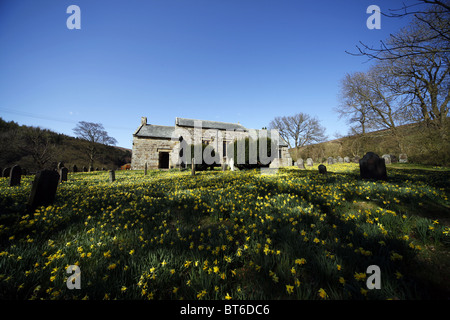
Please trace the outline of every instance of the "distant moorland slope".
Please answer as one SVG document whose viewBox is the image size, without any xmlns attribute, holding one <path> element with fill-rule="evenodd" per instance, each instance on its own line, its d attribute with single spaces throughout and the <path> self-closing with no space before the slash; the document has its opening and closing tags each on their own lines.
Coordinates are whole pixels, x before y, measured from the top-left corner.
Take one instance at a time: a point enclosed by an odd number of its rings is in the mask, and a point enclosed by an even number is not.
<svg viewBox="0 0 450 320">
<path fill-rule="evenodd" d="M 72 137 L 54 132 L 50 130 L 37 127 L 21 126 L 12 121 L 7 122 L 0 118 L 0 168 L 10 167 L 17 164 L 31 172 L 46 168 L 56 168 L 58 162 L 62 161 L 67 168 L 71 169 L 74 164 L 81 170 L 84 166 L 88 167 L 89 160 L 85 151 L 87 142 L 81 139 Z M 97 155 L 93 165 L 94 168 L 116 169 L 122 165 L 131 161 L 131 150 L 119 147 L 96 144 Z"/>
<path fill-rule="evenodd" d="M 293 148 L 289 150 L 294 161 L 300 158 L 306 159 L 310 157 L 317 161 L 322 162 L 328 157 L 343 157 L 347 156 L 351 158 L 356 156 L 361 157 L 367 152 L 372 151 L 380 155 L 387 154 L 395 155 L 398 159 L 399 154 L 406 153 L 410 162 L 434 165 L 446 166 L 450 166 L 450 146 L 448 142 L 443 142 L 433 130 L 422 123 L 415 123 L 397 127 L 397 131 L 395 134 L 389 129 L 375 131 L 364 134 L 349 135 L 341 138 L 298 148 L 298 149 Z M 450 132 L 450 124 L 449 126 L 447 132 Z"/>
</svg>

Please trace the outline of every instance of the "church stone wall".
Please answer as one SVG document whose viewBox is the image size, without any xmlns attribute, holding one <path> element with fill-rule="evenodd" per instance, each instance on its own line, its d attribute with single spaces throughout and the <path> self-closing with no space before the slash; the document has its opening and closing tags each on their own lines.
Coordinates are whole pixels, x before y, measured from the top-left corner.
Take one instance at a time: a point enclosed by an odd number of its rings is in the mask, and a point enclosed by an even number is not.
<svg viewBox="0 0 450 320">
<path fill-rule="evenodd" d="M 201 130 L 188 127 L 175 127 L 174 139 L 168 139 L 133 136 L 133 142 L 131 170 L 143 170 L 147 162 L 147 169 L 158 169 L 159 163 L 159 151 L 169 152 L 169 168 L 177 167 L 179 160 L 179 156 L 180 144 L 177 137 L 182 136 L 187 142 L 196 144 L 202 141 L 206 141 L 218 151 L 220 159 L 223 159 L 223 141 L 229 143 L 237 139 L 241 139 L 247 137 L 249 133 L 241 131 L 229 131 L 213 129 L 203 129 Z M 281 147 L 281 161 L 276 162 L 281 166 L 286 166 L 291 165 L 292 160 L 287 147 Z M 190 163 L 189 159 L 187 162 Z"/>
</svg>

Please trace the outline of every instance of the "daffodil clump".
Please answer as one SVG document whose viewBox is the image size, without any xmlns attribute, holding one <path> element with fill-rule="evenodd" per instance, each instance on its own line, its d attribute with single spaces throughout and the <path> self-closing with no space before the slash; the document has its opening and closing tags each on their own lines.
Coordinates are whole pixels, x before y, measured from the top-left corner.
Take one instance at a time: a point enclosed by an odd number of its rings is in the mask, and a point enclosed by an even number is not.
<svg viewBox="0 0 450 320">
<path fill-rule="evenodd" d="M 59 185 L 55 202 L 52 206 L 38 208 L 34 213 L 27 213 L 25 205 L 30 191 L 32 176 L 23 177 L 21 186 L 9 187 L 6 178 L 0 178 L 0 298 L 17 299 L 241 299 L 410 299 L 434 297 L 439 282 L 439 275 L 428 276 L 423 270 L 434 270 L 429 254 L 449 251 L 449 210 L 448 191 L 449 171 L 411 171 L 390 169 L 388 182 L 363 181 L 358 178 L 358 164 L 337 164 L 328 166 L 329 174 L 319 175 L 316 168 L 302 170 L 292 167 L 281 169 L 275 175 L 263 175 L 257 170 L 236 172 L 215 170 L 200 172 L 193 176 L 187 171 L 152 171 L 147 176 L 141 171 L 117 171 L 115 183 L 109 183 L 107 172 L 69 174 L 69 180 Z M 368 289 L 366 282 L 369 276 L 366 272 L 369 265 L 379 265 L 381 272 L 381 289 Z M 68 289 L 66 283 L 70 274 L 65 271 L 71 265 L 79 266 L 81 273 L 81 289 Z"/>
</svg>

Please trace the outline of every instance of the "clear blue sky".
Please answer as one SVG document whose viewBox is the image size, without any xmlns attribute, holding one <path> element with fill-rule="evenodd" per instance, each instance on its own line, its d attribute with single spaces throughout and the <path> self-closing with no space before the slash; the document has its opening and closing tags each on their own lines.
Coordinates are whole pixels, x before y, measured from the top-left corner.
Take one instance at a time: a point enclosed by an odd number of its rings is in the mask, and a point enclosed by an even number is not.
<svg viewBox="0 0 450 320">
<path fill-rule="evenodd" d="M 374 46 L 407 24 L 407 20 L 381 17 L 381 30 L 368 30 L 366 8 L 373 3 L 385 11 L 402 7 L 403 0 L 337 0 L 315 1 L 286 0 L 61 0 L 0 0 L 0 117 L 26 125 L 38 126 L 73 136 L 73 129 L 78 121 L 101 122 L 109 134 L 118 140 L 118 146 L 131 148 L 133 131 L 139 126 L 141 116 L 147 116 L 149 124 L 174 125 L 175 117 L 180 117 L 240 123 L 249 128 L 266 127 L 274 117 L 303 112 L 317 117 L 332 139 L 335 132 L 347 134 L 347 125 L 332 111 L 338 104 L 339 83 L 346 73 L 367 70 L 371 63 L 367 59 L 346 54 L 345 50 L 355 52 L 359 40 Z M 66 8 L 77 4 L 81 10 L 81 30 L 68 30 Z"/>
</svg>

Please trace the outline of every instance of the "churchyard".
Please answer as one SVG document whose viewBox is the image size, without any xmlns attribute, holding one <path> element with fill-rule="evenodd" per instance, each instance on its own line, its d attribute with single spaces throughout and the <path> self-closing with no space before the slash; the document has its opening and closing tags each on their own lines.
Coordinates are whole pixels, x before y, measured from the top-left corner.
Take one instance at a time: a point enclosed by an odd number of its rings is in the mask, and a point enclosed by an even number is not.
<svg viewBox="0 0 450 320">
<path fill-rule="evenodd" d="M 449 169 L 405 163 L 386 164 L 387 180 L 360 179 L 359 163 L 324 162 L 325 171 L 319 175 L 318 164 L 281 168 L 274 174 L 262 175 L 259 170 L 234 171 L 217 169 L 199 172 L 173 170 L 161 171 L 156 170 L 80 172 L 67 174 L 67 182 L 60 178 L 53 204 L 30 210 L 29 200 L 35 175 L 23 175 L 19 182 L 11 186 L 8 177 L 0 178 L 0 299 L 226 299 L 448 299 L 450 295 L 450 234 Z M 367 267 L 377 265 L 380 271 L 380 289 L 369 289 Z M 79 289 L 66 285 L 74 266 L 79 266 Z"/>
</svg>

